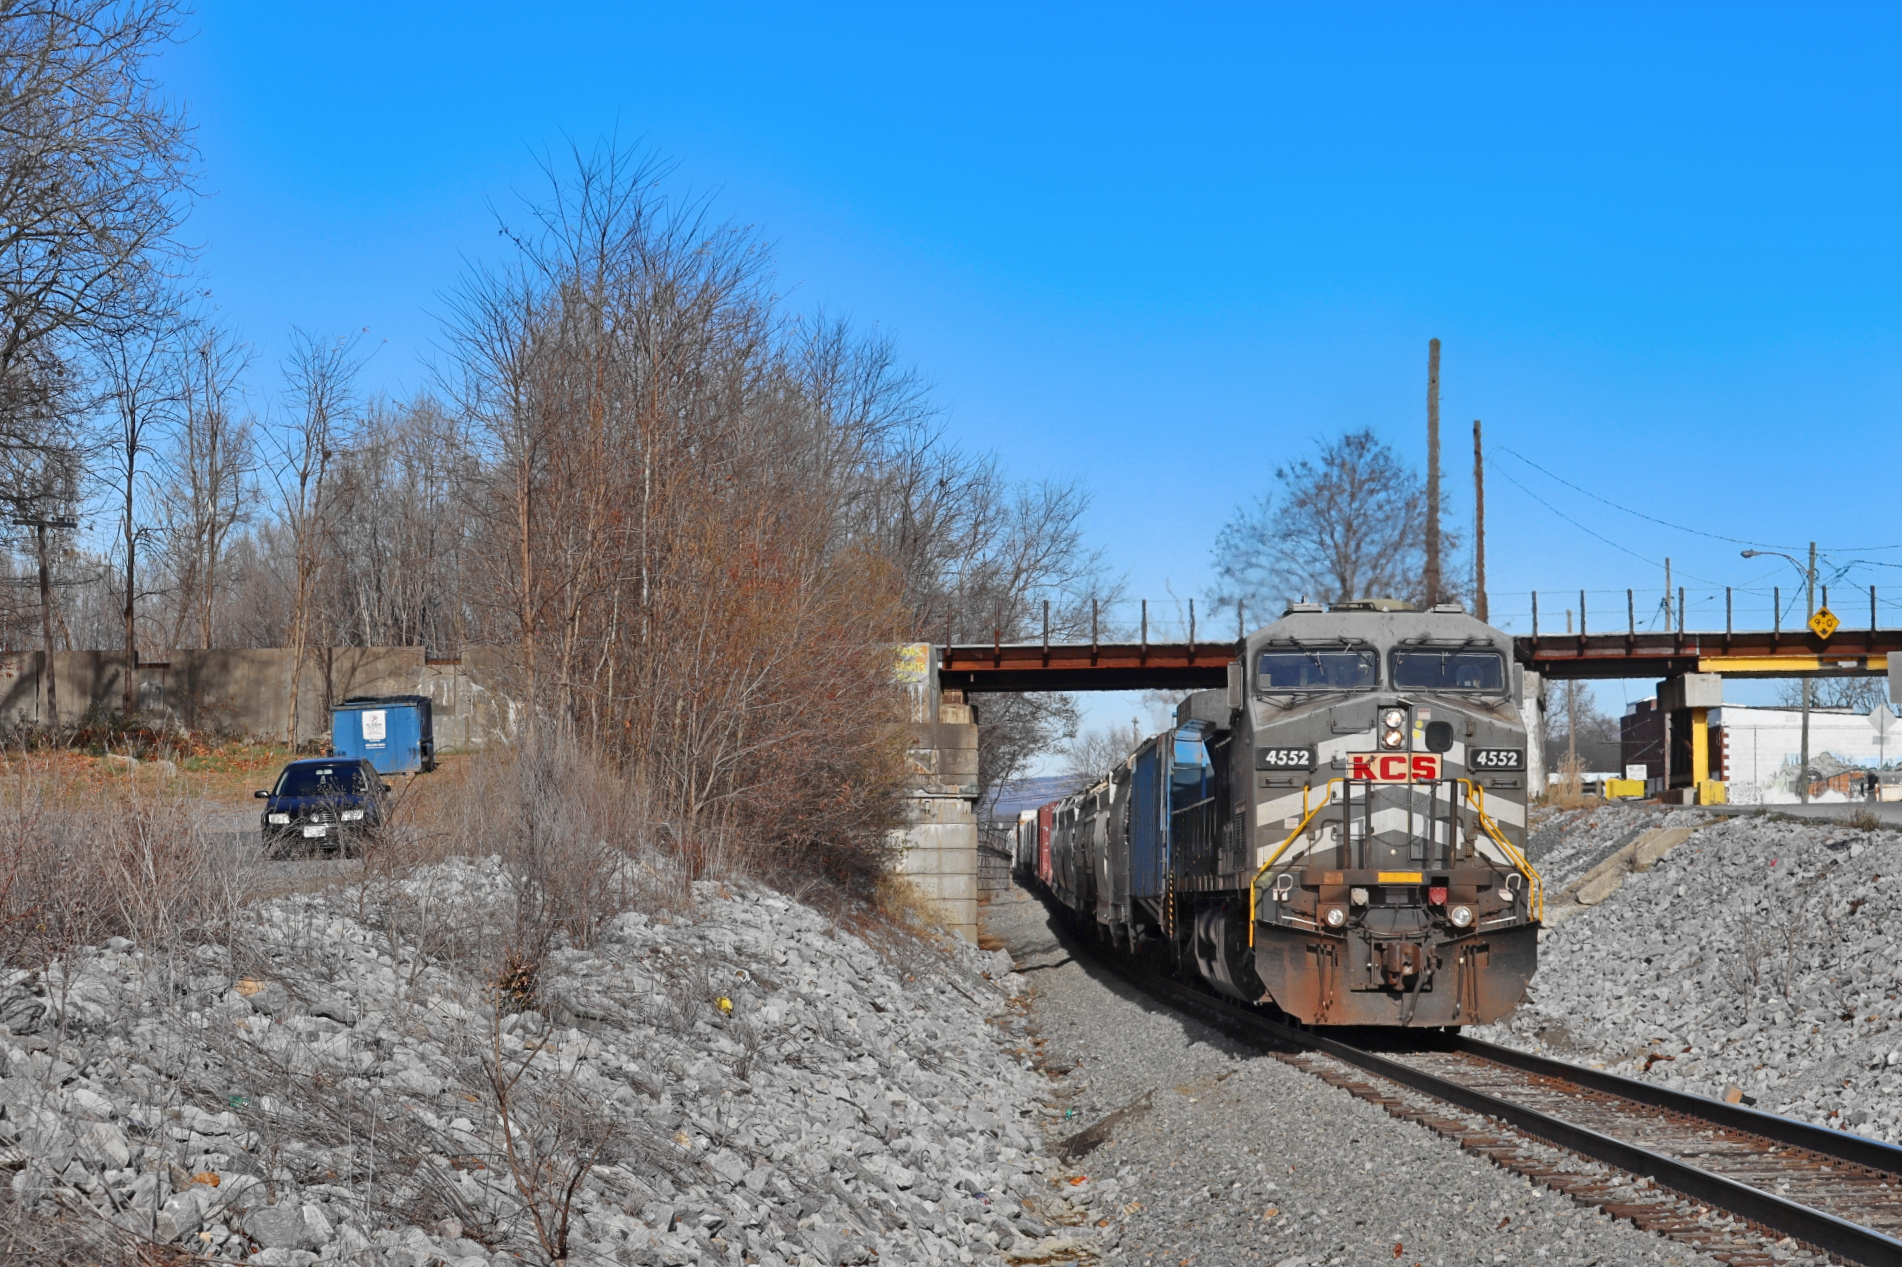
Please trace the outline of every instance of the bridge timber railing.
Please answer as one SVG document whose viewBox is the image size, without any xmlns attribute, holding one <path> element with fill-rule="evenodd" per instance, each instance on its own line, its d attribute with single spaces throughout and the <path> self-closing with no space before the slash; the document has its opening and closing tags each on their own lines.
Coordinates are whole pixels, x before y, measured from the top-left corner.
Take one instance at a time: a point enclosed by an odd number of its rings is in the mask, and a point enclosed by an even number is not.
<svg viewBox="0 0 1902 1267">
<path fill-rule="evenodd" d="M 1806 630 L 1561 633 L 1515 636 L 1516 662 L 1550 680 L 1637 678 L 1665 679 L 1689 673 L 1712 673 L 1735 677 L 1870 676 L 1888 673 L 1890 654 L 1902 652 L 1902 629 L 1839 630 L 1827 640 Z M 1205 689 L 1224 686 L 1238 642 L 1016 643 L 993 642 L 939 647 L 939 687 L 977 692 Z"/>
</svg>

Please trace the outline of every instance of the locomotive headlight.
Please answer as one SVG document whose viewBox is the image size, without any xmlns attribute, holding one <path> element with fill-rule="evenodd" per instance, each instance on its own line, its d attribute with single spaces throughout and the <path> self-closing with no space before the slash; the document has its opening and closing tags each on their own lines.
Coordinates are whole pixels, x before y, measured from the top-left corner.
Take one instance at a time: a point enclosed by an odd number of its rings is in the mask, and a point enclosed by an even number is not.
<svg viewBox="0 0 1902 1267">
<path fill-rule="evenodd" d="M 1449 920 L 1456 928 L 1467 928 L 1473 923 L 1474 913 L 1471 907 L 1464 905 L 1459 905 L 1451 908 L 1448 913 Z"/>
<path fill-rule="evenodd" d="M 1399 730 L 1404 728 L 1406 717 L 1405 710 L 1398 708 L 1390 708 L 1383 711 L 1381 721 L 1383 728 L 1390 730 Z"/>
<path fill-rule="evenodd" d="M 1384 731 L 1380 740 L 1381 747 L 1387 749 L 1398 749 L 1402 747 L 1405 741 L 1403 731 L 1396 729 Z"/>
<path fill-rule="evenodd" d="M 1350 893 L 1350 900 L 1354 906 L 1365 906 L 1368 902 L 1368 889 L 1361 887 L 1354 887 Z"/>
<path fill-rule="evenodd" d="M 1324 924 L 1330 929 L 1339 929 L 1346 923 L 1347 915 L 1345 908 L 1337 905 L 1327 907 L 1322 916 Z"/>
</svg>

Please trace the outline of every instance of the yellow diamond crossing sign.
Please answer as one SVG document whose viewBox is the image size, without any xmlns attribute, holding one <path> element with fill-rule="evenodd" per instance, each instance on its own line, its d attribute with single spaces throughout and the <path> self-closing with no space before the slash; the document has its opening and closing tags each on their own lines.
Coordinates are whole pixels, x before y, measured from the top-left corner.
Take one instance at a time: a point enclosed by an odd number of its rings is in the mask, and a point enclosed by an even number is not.
<svg viewBox="0 0 1902 1267">
<path fill-rule="evenodd" d="M 1826 607 L 1817 610 L 1807 623 L 1809 628 L 1821 639 L 1826 641 L 1836 630 L 1841 623 L 1838 617 Z"/>
</svg>

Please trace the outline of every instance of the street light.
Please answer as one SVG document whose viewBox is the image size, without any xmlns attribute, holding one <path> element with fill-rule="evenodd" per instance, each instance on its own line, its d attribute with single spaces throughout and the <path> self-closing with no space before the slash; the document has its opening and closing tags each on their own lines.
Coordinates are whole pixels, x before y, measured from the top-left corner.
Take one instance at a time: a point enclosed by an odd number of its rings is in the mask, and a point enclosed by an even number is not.
<svg viewBox="0 0 1902 1267">
<path fill-rule="evenodd" d="M 1808 805 L 1810 716 L 1812 697 L 1812 676 L 1805 673 L 1801 679 L 1801 731 L 1800 746 L 1799 799 L 1802 804 Z M 1809 546 L 1809 560 L 1807 568 L 1796 558 L 1781 551 L 1746 549 L 1740 553 L 1747 559 L 1766 554 L 1784 558 L 1792 564 L 1806 580 L 1808 616 L 1814 617 L 1815 608 L 1816 546 L 1812 541 Z"/>
</svg>

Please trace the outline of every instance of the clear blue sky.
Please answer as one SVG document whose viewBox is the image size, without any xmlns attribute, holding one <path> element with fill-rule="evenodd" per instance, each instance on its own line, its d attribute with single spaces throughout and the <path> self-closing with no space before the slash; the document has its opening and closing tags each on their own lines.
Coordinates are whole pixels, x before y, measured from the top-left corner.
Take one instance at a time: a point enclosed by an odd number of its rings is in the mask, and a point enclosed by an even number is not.
<svg viewBox="0 0 1902 1267">
<path fill-rule="evenodd" d="M 1739 546 L 1651 523 L 1578 494 L 1504 455 L 1507 446 L 1598 495 L 1675 524 L 1791 548 L 1816 538 L 1839 559 L 1902 565 L 1902 518 L 1894 513 L 1902 376 L 1902 80 L 1897 9 L 1641 6 L 1553 11 L 1400 6 L 1200 9 L 559 5 L 264 5 L 211 2 L 161 72 L 198 120 L 208 194 L 190 223 L 216 303 L 270 361 L 290 327 L 371 333 L 371 386 L 401 394 L 424 384 L 444 296 L 467 262 L 497 253 L 494 212 L 536 183 L 535 151 L 568 139 L 641 138 L 679 161 L 678 182 L 775 241 L 792 301 L 883 326 L 931 381 L 961 442 L 997 452 L 1013 474 L 1080 479 L 1096 496 L 1089 527 L 1140 596 L 1204 593 L 1215 531 L 1286 454 L 1348 427 L 1372 426 L 1417 460 L 1423 455 L 1425 342 L 1444 340 L 1444 407 L 1453 509 L 1470 514 L 1470 421 L 1483 417 L 1500 465 L 1489 481 L 1489 568 L 1496 621 L 1523 630 L 1529 589 L 1554 621 L 1585 587 L 1622 622 L 1625 586 L 1639 587 L 1640 620 L 1656 610 L 1666 554 L 1692 595 L 1692 624 L 1722 620 L 1722 588 L 1794 583 L 1787 564 L 1738 559 Z M 1902 590 L 1902 566 L 1860 566 L 1838 582 Z M 1854 628 L 1867 620 L 1867 596 L 1834 603 Z"/>
</svg>

